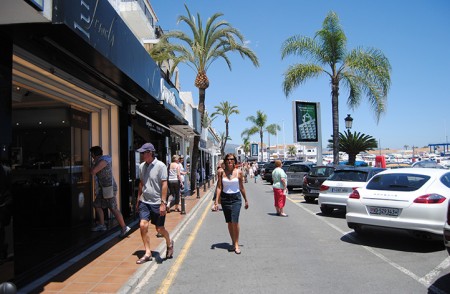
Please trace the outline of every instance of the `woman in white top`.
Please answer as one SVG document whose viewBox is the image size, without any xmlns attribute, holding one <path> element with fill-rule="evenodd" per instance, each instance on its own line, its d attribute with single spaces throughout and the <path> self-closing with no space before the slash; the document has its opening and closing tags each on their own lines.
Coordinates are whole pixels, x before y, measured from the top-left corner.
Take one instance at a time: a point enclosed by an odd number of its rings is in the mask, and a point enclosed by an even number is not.
<svg viewBox="0 0 450 294">
<path fill-rule="evenodd" d="M 216 193 L 215 207 L 218 207 L 218 203 L 221 203 L 222 208 L 228 228 L 232 243 L 232 244 L 228 251 L 238 254 L 242 253 L 239 247 L 239 233 L 240 229 L 239 224 L 239 216 L 242 203 L 241 197 L 243 197 L 245 202 L 244 207 L 248 210 L 248 202 L 244 185 L 244 177 L 242 171 L 235 167 L 237 160 L 236 155 L 230 153 L 225 156 L 225 166 L 223 170 L 219 172 Z"/>
<path fill-rule="evenodd" d="M 179 162 L 179 156 L 177 155 L 173 155 L 172 157 L 172 161 L 169 166 L 168 177 L 168 186 L 170 193 L 173 197 L 172 201 L 167 201 L 170 199 L 166 199 L 167 203 L 167 212 L 170 212 L 170 208 L 175 205 L 175 211 L 180 212 L 179 206 L 180 196 L 181 176 Z"/>
</svg>

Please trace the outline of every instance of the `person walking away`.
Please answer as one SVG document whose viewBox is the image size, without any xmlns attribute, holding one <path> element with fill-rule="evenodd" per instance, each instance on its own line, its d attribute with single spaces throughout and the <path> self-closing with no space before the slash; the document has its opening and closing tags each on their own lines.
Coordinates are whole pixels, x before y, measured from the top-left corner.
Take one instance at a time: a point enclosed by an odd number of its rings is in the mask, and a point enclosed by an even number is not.
<svg viewBox="0 0 450 294">
<path fill-rule="evenodd" d="M 224 161 L 222 158 L 218 163 L 216 169 L 216 176 L 215 174 L 216 180 L 216 186 L 214 190 L 214 193 L 212 201 L 214 202 L 212 207 L 211 210 L 214 211 L 218 211 L 218 207 L 219 206 L 215 205 L 215 201 L 217 196 L 217 188 L 218 176 L 222 171 L 223 173 L 224 167 Z"/>
<path fill-rule="evenodd" d="M 167 196 L 168 185 L 167 180 L 168 176 L 167 167 L 164 163 L 158 160 L 155 155 L 156 151 L 154 147 L 151 143 L 145 143 L 137 151 L 143 156 L 143 161 L 139 167 L 139 175 L 140 181 L 138 191 L 138 195 L 137 210 L 139 211 L 140 225 L 140 231 L 145 249 L 145 253 L 143 257 L 139 258 L 135 263 L 142 264 L 152 259 L 150 244 L 150 238 L 148 234 L 149 223 L 153 224 L 157 232 L 161 234 L 165 239 L 167 247 L 166 254 L 166 259 L 172 258 L 174 251 L 174 242 L 170 238 L 169 233 L 164 227 L 166 215 L 167 204 L 164 200 Z"/>
<path fill-rule="evenodd" d="M 272 173 L 273 185 L 272 184 L 274 195 L 274 205 L 276 209 L 277 216 L 287 217 L 288 215 L 284 211 L 284 207 L 286 202 L 287 186 L 287 176 L 285 172 L 282 168 L 282 164 L 281 160 L 275 160 L 275 168 Z"/>
<path fill-rule="evenodd" d="M 93 164 L 90 170 L 90 174 L 94 177 L 95 183 L 95 192 L 96 196 L 94 202 L 94 206 L 98 219 L 98 224 L 90 230 L 95 231 L 105 231 L 107 230 L 104 219 L 104 209 L 108 208 L 113 213 L 121 228 L 120 237 L 125 237 L 131 229 L 125 223 L 122 215 L 118 208 L 116 196 L 117 192 L 117 186 L 112 173 L 112 158 L 108 155 L 103 155 L 103 149 L 99 146 L 94 146 L 90 148 L 91 156 L 93 160 Z M 112 198 L 104 194 L 103 187 L 111 187 L 112 184 Z"/>
<path fill-rule="evenodd" d="M 245 202 L 244 206 L 247 210 L 249 206 L 244 184 L 244 179 L 241 169 L 236 168 L 237 160 L 236 156 L 232 153 L 230 153 L 225 156 L 225 165 L 224 170 L 219 172 L 216 191 L 217 195 L 215 203 L 215 207 L 218 207 L 218 203 L 221 203 L 222 208 L 228 228 L 231 239 L 231 246 L 228 250 L 237 254 L 242 254 L 239 245 L 239 235 L 240 231 L 239 222 L 239 217 L 242 204 L 242 200 L 241 197 L 243 197 Z"/>
<path fill-rule="evenodd" d="M 168 179 L 169 181 L 168 186 L 170 193 L 173 197 L 172 201 L 169 202 L 168 196 L 166 200 L 167 204 L 167 213 L 170 213 L 170 209 L 173 205 L 174 206 L 176 212 L 180 212 L 179 205 L 180 198 L 181 176 L 181 172 L 179 164 L 179 156 L 177 155 L 173 155 L 172 158 L 171 162 L 169 166 L 169 172 Z"/>
</svg>

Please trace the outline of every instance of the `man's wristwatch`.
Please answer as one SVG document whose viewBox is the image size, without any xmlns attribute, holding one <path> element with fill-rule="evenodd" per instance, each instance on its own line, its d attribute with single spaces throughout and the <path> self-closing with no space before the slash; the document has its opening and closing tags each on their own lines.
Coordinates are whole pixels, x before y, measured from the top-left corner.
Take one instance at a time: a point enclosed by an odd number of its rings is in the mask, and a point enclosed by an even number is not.
<svg viewBox="0 0 450 294">
<path fill-rule="evenodd" d="M 166 201 L 162 200 L 161 199 L 161 204 L 165 204 L 166 205 L 167 204 Z"/>
</svg>

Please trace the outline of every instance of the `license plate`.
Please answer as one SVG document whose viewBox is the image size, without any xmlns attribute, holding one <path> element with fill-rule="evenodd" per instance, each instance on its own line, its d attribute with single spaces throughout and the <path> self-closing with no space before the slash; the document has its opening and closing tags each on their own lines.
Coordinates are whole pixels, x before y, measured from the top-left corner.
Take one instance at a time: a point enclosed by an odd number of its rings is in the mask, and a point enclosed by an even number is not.
<svg viewBox="0 0 450 294">
<path fill-rule="evenodd" d="M 332 189 L 331 187 L 331 192 L 336 193 L 350 193 L 349 189 L 347 188 L 337 187 L 333 187 Z"/>
<path fill-rule="evenodd" d="M 369 207 L 369 213 L 375 215 L 379 215 L 394 216 L 398 216 L 400 210 L 397 208 L 378 207 Z"/>
<path fill-rule="evenodd" d="M 310 190 L 310 193 L 319 193 L 319 190 L 312 190 L 314 189 Z"/>
</svg>

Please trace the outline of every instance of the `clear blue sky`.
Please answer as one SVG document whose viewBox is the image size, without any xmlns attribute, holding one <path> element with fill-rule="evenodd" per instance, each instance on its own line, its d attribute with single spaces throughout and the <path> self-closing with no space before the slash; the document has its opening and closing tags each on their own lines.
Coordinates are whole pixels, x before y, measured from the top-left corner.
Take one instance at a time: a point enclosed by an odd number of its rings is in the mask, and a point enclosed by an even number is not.
<svg viewBox="0 0 450 294">
<path fill-rule="evenodd" d="M 233 105 L 237 105 L 241 114 L 230 116 L 230 144 L 241 144 L 241 132 L 252 125 L 245 119 L 260 110 L 268 115 L 268 124 L 275 123 L 284 128 L 278 136 L 278 144 L 293 142 L 292 101 L 297 100 L 320 102 L 321 107 L 323 147 L 332 135 L 330 82 L 326 77 L 310 80 L 296 89 L 291 97 L 286 98 L 282 90 L 283 72 L 292 64 L 305 61 L 297 57 L 281 60 L 281 45 L 289 36 L 298 35 L 313 37 L 329 11 L 336 11 L 348 39 L 347 50 L 360 46 L 380 49 L 388 58 L 392 67 L 391 79 L 392 83 L 388 98 L 387 112 L 377 124 L 375 117 L 366 100 L 353 112 L 347 106 L 348 90 L 341 85 L 339 100 L 340 132 L 345 130 L 344 119 L 347 113 L 354 118 L 352 130 L 371 135 L 381 143 L 381 148 L 400 149 L 405 145 L 422 147 L 432 143 L 449 143 L 450 126 L 450 0 L 384 0 L 372 1 L 350 0 L 341 1 L 331 0 L 287 0 L 271 1 L 229 0 L 225 1 L 201 0 L 182 1 L 164 0 L 150 0 L 159 19 L 158 24 L 165 30 L 181 30 L 189 33 L 189 28 L 182 23 L 177 24 L 177 16 L 186 14 L 184 2 L 193 14 L 199 13 L 204 21 L 216 12 L 225 14 L 219 19 L 227 21 L 244 35 L 249 47 L 257 54 L 261 66 L 256 69 L 248 59 L 242 59 L 239 54 L 231 53 L 232 70 L 230 71 L 223 60 L 217 60 L 207 71 L 211 86 L 206 91 L 206 107 L 210 114 L 221 101 L 228 101 Z M 189 67 L 180 65 L 181 91 L 192 91 L 194 99 L 198 103 L 198 89 L 194 86 L 195 72 Z M 219 132 L 225 132 L 224 117 L 217 117 L 212 126 Z M 253 135 L 250 141 L 259 142 L 259 135 Z M 276 142 L 276 137 L 270 136 L 271 146 Z M 268 143 L 268 134 L 264 133 L 264 142 Z"/>
</svg>

